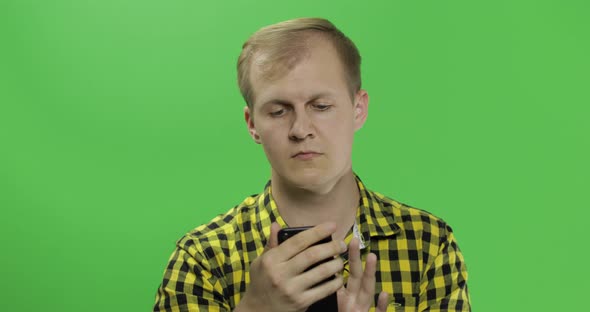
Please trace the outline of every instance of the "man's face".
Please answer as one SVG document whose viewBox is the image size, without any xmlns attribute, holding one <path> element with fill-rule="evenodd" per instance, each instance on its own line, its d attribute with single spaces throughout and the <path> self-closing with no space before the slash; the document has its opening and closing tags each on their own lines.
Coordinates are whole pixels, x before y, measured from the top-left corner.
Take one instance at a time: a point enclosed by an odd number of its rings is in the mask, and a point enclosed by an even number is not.
<svg viewBox="0 0 590 312">
<path fill-rule="evenodd" d="M 250 78 L 255 99 L 251 110 L 245 107 L 245 116 L 251 136 L 258 143 L 262 144 L 273 171 L 273 179 L 279 178 L 293 186 L 318 192 L 329 191 L 340 178 L 351 170 L 351 155 L 354 132 L 364 124 L 367 115 L 368 95 L 364 90 L 359 91 L 352 100 L 346 80 L 345 74 L 339 58 L 331 43 L 320 38 L 310 39 L 309 52 L 292 70 L 271 81 L 264 79 L 260 69 L 253 65 Z"/>
</svg>

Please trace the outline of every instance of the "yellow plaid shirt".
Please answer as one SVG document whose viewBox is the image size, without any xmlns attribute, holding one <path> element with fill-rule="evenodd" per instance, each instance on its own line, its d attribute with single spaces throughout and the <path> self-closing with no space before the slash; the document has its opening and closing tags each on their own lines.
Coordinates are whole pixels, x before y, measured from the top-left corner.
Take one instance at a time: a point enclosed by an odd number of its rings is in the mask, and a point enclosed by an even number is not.
<svg viewBox="0 0 590 312">
<path fill-rule="evenodd" d="M 357 183 L 361 195 L 356 221 L 360 235 L 366 246 L 361 252 L 363 264 L 369 251 L 375 253 L 378 258 L 375 299 L 382 290 L 392 295 L 388 311 L 471 311 L 467 287 L 467 273 L 463 257 L 457 245 L 451 229 L 445 222 L 429 213 L 400 203 L 375 192 L 368 191 L 357 175 Z M 198 227 L 188 233 L 179 240 L 165 270 L 163 280 L 157 292 L 154 311 L 233 311 L 247 288 L 250 280 L 250 263 L 262 253 L 270 232 L 270 224 L 276 221 L 283 227 L 287 226 L 279 214 L 276 204 L 271 195 L 271 186 L 269 181 L 263 193 L 249 197 L 225 214 L 215 218 L 209 223 Z M 348 278 L 348 262 L 345 261 L 344 279 Z M 349 242 L 353 236 L 352 228 L 345 241 Z M 346 253 L 341 256 L 346 259 Z"/>
</svg>

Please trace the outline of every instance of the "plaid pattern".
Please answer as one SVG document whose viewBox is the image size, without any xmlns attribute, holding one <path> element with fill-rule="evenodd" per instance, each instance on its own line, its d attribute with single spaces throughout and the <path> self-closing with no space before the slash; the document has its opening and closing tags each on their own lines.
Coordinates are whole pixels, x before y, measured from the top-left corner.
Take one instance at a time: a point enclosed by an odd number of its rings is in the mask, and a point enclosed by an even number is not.
<svg viewBox="0 0 590 312">
<path fill-rule="evenodd" d="M 382 290 L 393 295 L 388 310 L 397 311 L 471 311 L 467 287 L 467 273 L 463 258 L 450 227 L 440 219 L 424 211 L 399 203 L 376 192 L 368 191 L 357 175 L 357 182 L 361 195 L 357 217 L 358 229 L 367 246 L 361 251 L 363 264 L 369 252 L 376 253 L 378 260 L 376 277 L 377 281 L 375 299 Z M 210 223 L 197 227 L 179 240 L 165 271 L 163 280 L 157 292 L 154 311 L 232 311 L 239 302 L 249 283 L 250 263 L 262 253 L 270 232 L 270 224 L 276 221 L 283 227 L 287 226 L 278 213 L 276 204 L 272 197 L 270 180 L 263 193 L 251 196 L 225 214 L 214 218 Z M 345 258 L 344 279 L 348 277 L 348 263 Z M 349 242 L 353 238 L 352 228 L 345 241 Z"/>
</svg>

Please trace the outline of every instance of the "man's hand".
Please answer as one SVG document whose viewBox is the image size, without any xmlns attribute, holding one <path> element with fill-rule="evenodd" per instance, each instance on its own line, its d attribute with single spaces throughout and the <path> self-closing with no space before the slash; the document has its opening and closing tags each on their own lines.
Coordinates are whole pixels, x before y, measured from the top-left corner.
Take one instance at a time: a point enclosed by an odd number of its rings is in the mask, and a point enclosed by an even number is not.
<svg viewBox="0 0 590 312">
<path fill-rule="evenodd" d="M 370 253 L 367 257 L 364 273 L 363 271 L 358 239 L 354 238 L 350 241 L 349 254 L 350 275 L 346 286 L 337 291 L 338 299 L 339 312 L 366 312 L 373 306 L 376 278 L 375 280 L 376 264 L 377 259 L 375 254 Z M 381 292 L 379 296 L 377 305 L 376 312 L 386 312 L 389 298 L 388 292 Z"/>
<path fill-rule="evenodd" d="M 343 286 L 342 277 L 338 277 L 314 287 L 318 283 L 342 271 L 343 263 L 339 256 L 308 271 L 304 272 L 310 266 L 322 260 L 336 256 L 345 251 L 347 246 L 342 242 L 335 241 L 315 246 L 311 246 L 320 240 L 333 234 L 336 230 L 336 225 L 332 223 L 321 224 L 294 236 L 278 246 L 278 232 L 280 228 L 278 224 L 272 223 L 270 237 L 264 252 L 256 259 L 252 263 L 250 270 L 250 283 L 242 299 L 234 311 L 254 311 L 258 312 L 273 311 L 304 311 L 313 303 L 335 292 Z"/>
</svg>

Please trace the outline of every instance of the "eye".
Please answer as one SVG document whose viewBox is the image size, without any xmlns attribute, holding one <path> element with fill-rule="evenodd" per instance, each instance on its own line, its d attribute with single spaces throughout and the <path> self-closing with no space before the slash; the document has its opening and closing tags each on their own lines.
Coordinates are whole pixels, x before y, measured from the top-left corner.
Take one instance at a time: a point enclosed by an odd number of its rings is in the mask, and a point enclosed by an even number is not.
<svg viewBox="0 0 590 312">
<path fill-rule="evenodd" d="M 279 109 L 277 109 L 270 112 L 269 115 L 271 115 L 273 117 L 279 117 L 283 115 L 284 115 L 285 111 L 285 109 L 283 108 Z"/>
<path fill-rule="evenodd" d="M 315 103 L 317 104 L 313 104 L 313 107 L 318 110 L 320 111 L 324 111 L 329 109 L 332 106 L 330 105 L 323 104 L 319 103 Z"/>
</svg>

